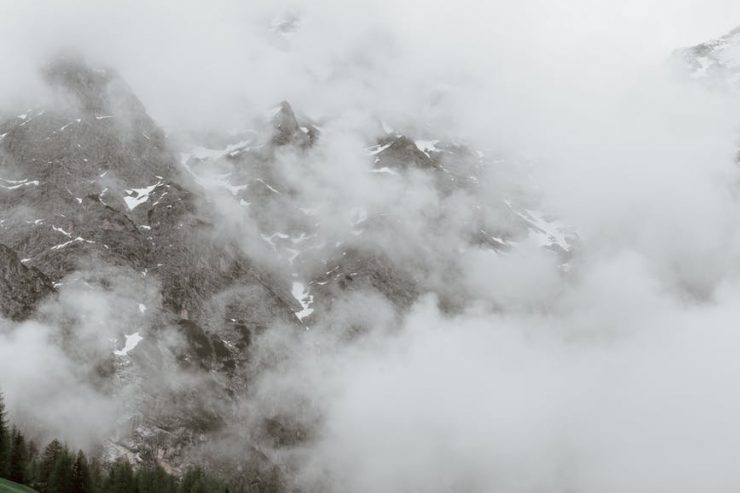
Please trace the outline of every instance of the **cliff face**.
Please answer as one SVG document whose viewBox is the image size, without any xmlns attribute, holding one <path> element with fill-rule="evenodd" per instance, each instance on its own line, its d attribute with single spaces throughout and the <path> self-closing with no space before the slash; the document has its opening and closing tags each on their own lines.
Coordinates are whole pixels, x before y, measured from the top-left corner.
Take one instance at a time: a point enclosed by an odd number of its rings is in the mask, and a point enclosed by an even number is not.
<svg viewBox="0 0 740 493">
<path fill-rule="evenodd" d="M 299 163 L 310 158 L 325 135 L 318 124 L 298 117 L 287 101 L 277 106 L 263 126 L 247 136 L 215 148 L 199 146 L 177 154 L 126 83 L 112 70 L 89 67 L 77 58 L 55 60 L 44 73 L 59 99 L 53 107 L 32 109 L 0 123 L 0 292 L 2 316 L 16 320 L 40 317 L 54 325 L 53 311 L 36 310 L 45 303 L 53 304 L 63 290 L 80 285 L 91 291 L 110 292 L 126 280 L 129 291 L 118 298 L 116 332 L 106 351 L 94 353 L 96 386 L 111 396 L 127 395 L 120 427 L 107 442 L 108 458 L 124 455 L 143 461 L 155 460 L 174 470 L 188 460 L 190 448 L 224 433 L 228 422 L 239 414 L 238 403 L 257 371 L 254 340 L 270 329 L 299 335 L 314 326 L 331 327 L 325 318 L 337 302 L 353 294 L 382 297 L 401 314 L 425 293 L 436 293 L 443 308 L 451 313 L 463 306 L 463 294 L 444 281 L 455 277 L 455 263 L 440 261 L 440 248 L 506 251 L 523 239 L 532 238 L 566 263 L 575 237 L 547 217 L 498 198 L 500 226 L 486 219 L 485 206 L 475 203 L 464 224 L 457 224 L 441 204 L 478 197 L 480 173 L 485 164 L 481 154 L 460 144 L 414 139 L 388 128 L 365 149 L 368 188 L 399 190 L 400 197 L 415 195 L 403 191 L 414 183 L 424 183 L 435 199 L 419 213 L 425 226 L 416 231 L 389 207 L 322 210 L 292 174 L 278 164 L 288 156 Z M 292 422 L 277 410 L 265 411 L 251 419 L 261 431 L 252 437 L 250 463 L 258 469 L 270 466 L 266 449 L 290 448 L 311 437 L 305 423 Z M 435 236 L 449 234 L 450 227 L 463 234 L 458 245 L 435 244 Z M 323 214 L 344 218 L 341 228 L 326 228 Z M 72 336 L 65 338 L 66 349 L 80 358 Z"/>
<path fill-rule="evenodd" d="M 0 312 L 5 317 L 15 320 L 21 320 L 29 317 L 40 300 L 53 291 L 52 285 L 48 278 L 38 269 L 25 267 L 14 251 L 5 245 L 0 245 Z"/>
</svg>

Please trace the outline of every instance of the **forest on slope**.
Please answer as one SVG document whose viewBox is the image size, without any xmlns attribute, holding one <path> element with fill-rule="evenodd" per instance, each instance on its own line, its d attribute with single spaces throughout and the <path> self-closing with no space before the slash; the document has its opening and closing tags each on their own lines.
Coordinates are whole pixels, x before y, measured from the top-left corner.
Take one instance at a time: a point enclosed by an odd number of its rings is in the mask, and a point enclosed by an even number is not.
<svg viewBox="0 0 740 493">
<path fill-rule="evenodd" d="M 258 478 L 238 482 L 241 484 L 228 483 L 215 475 L 198 467 L 189 468 L 181 477 L 170 474 L 158 465 L 132 464 L 127 459 L 119 459 L 110 464 L 105 464 L 96 458 L 88 459 L 83 450 L 73 451 L 55 438 L 42 449 L 33 441 L 26 438 L 23 431 L 8 421 L 2 394 L 0 394 L 0 493 L 27 493 L 35 491 L 42 493 L 212 493 L 265 492 L 274 491 L 274 487 Z"/>
</svg>

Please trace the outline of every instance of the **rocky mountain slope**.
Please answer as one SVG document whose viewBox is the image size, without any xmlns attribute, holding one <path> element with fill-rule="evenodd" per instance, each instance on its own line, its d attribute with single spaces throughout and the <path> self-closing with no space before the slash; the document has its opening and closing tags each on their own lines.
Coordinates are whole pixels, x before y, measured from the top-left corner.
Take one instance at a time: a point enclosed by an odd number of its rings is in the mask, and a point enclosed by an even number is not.
<svg viewBox="0 0 740 493">
<path fill-rule="evenodd" d="M 434 192 L 415 217 L 425 225 L 415 230 L 394 204 L 333 210 L 318 194 L 308 194 L 285 161 L 310 173 L 310 163 L 321 159 L 321 143 L 332 138 L 318 123 L 297 116 L 287 101 L 277 105 L 261 127 L 210 146 L 203 144 L 179 150 L 149 116 L 138 98 L 114 70 L 91 67 L 75 57 L 57 59 L 45 69 L 45 78 L 57 97 L 55 102 L 0 121 L 0 308 L 4 317 L 18 321 L 34 319 L 69 328 L 80 322 L 72 312 L 61 316 L 55 306 L 64 300 L 66 290 L 116 294 L 117 320 L 98 330 L 111 337 L 88 349 L 73 329 L 60 331 L 60 344 L 89 368 L 97 389 L 124 402 L 119 425 L 105 445 L 108 458 L 125 455 L 137 461 L 156 461 L 174 470 L 190 459 L 191 450 L 223 432 L 256 372 L 254 339 L 268 331 L 330 330 L 326 318 L 335 303 L 353 293 L 383 297 L 402 313 L 425 293 L 436 293 L 443 309 L 453 312 L 461 307 L 461 294 L 445 280 L 455 276 L 456 265 L 442 262 L 441 248 L 488 250 L 502 256 L 522 242 L 533 242 L 549 250 L 565 267 L 576 237 L 554 219 L 501 197 L 482 199 L 479 182 L 488 163 L 482 154 L 462 144 L 418 139 L 387 127 L 361 151 L 368 166 L 362 178 L 371 189 L 396 191 L 388 196 L 409 198 L 418 182 Z M 261 431 L 253 436 L 251 464 L 259 470 L 270 469 L 269 449 L 297 446 L 311 431 L 268 411 L 255 418 Z M 428 230 L 443 237 L 450 228 L 459 228 L 461 241 L 452 244 L 424 236 Z M 467 208 L 461 219 L 449 217 L 450 203 Z"/>
</svg>

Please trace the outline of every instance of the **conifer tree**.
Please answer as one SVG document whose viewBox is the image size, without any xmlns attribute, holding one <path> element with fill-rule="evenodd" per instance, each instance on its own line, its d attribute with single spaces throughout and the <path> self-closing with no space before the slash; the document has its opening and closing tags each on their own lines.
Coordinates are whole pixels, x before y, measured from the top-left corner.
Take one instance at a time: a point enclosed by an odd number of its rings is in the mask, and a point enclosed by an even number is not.
<svg viewBox="0 0 740 493">
<path fill-rule="evenodd" d="M 35 441 L 32 440 L 28 442 L 27 449 L 27 462 L 25 474 L 26 480 L 26 484 L 33 486 L 39 481 L 39 451 Z"/>
<path fill-rule="evenodd" d="M 136 489 L 136 486 L 134 473 L 130 463 L 124 459 L 119 459 L 110 466 L 110 470 L 104 486 L 105 493 L 135 493 Z"/>
<path fill-rule="evenodd" d="M 202 469 L 198 468 L 191 468 L 186 471 L 180 482 L 179 489 L 179 493 L 192 493 L 197 491 L 202 482 L 203 478 L 203 473 Z"/>
<path fill-rule="evenodd" d="M 209 475 L 201 467 L 196 467 L 188 470 L 182 478 L 179 485 L 178 493 L 215 493 L 228 492 L 228 487 L 221 481 Z"/>
<path fill-rule="evenodd" d="M 73 465 L 72 469 L 71 480 L 72 490 L 76 493 L 92 493 L 91 488 L 90 472 L 87 460 L 83 452 L 79 451 Z"/>
<path fill-rule="evenodd" d="M 14 427 L 13 428 L 11 434 L 11 440 L 10 455 L 8 463 L 8 479 L 15 482 L 24 484 L 26 479 L 25 474 L 27 463 L 27 451 L 24 437 L 20 430 Z"/>
<path fill-rule="evenodd" d="M 72 475 L 74 459 L 67 449 L 63 447 L 55 462 L 48 480 L 46 492 L 50 493 L 74 493 L 72 486 Z"/>
<path fill-rule="evenodd" d="M 176 493 L 176 485 L 175 478 L 169 474 L 159 465 L 153 466 L 141 466 L 137 472 L 137 481 L 138 493 Z"/>
<path fill-rule="evenodd" d="M 104 475 L 103 468 L 99 460 L 94 456 L 90 461 L 89 466 L 91 485 L 91 491 L 94 493 L 102 493 L 102 491 L 104 480 Z"/>
<path fill-rule="evenodd" d="M 57 462 L 64 452 L 64 448 L 58 440 L 54 440 L 48 444 L 43 453 L 40 460 L 38 477 L 39 487 L 38 489 L 43 492 L 49 491 L 48 484 L 50 477 L 54 471 Z"/>
<path fill-rule="evenodd" d="M 0 392 L 0 477 L 7 477 L 8 471 L 8 464 L 10 452 L 10 434 L 4 400 L 4 395 Z"/>
<path fill-rule="evenodd" d="M 200 467 L 189 468 L 181 480 L 165 471 L 160 465 L 142 465 L 135 468 L 125 459 L 120 459 L 109 466 L 104 466 L 94 457 L 89 463 L 83 451 L 74 454 L 57 440 L 50 441 L 41 454 L 33 441 L 27 443 L 23 434 L 19 429 L 8 422 L 2 393 L 0 393 L 0 476 L 22 484 L 29 484 L 42 493 L 229 493 L 229 488 L 225 483 L 208 474 Z M 243 486 L 234 491 L 245 491 Z"/>
</svg>

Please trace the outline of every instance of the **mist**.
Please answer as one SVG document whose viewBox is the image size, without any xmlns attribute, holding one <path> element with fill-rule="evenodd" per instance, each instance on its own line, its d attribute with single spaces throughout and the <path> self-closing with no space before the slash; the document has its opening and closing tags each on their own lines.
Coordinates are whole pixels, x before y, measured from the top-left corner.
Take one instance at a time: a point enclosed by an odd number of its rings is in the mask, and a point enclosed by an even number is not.
<svg viewBox="0 0 740 493">
<path fill-rule="evenodd" d="M 237 463 L 255 448 L 284 469 L 289 487 L 298 491 L 569 492 L 737 491 L 739 483 L 740 428 L 734 424 L 740 412 L 740 305 L 740 210 L 736 156 L 740 134 L 740 101 L 736 93 L 711 90 L 676 72 L 671 56 L 676 49 L 718 37 L 740 24 L 740 3 L 728 1 L 607 1 L 437 2 L 402 1 L 236 2 L 23 2 L 0 1 L 0 115 L 6 116 L 54 99 L 39 74 L 50 58 L 67 51 L 118 71 L 167 134 L 173 153 L 195 157 L 214 142 L 248 134 L 258 150 L 270 137 L 269 110 L 285 100 L 321 133 L 311 150 L 281 149 L 268 156 L 285 189 L 259 214 L 246 212 L 238 195 L 225 193 L 221 177 L 239 168 L 222 156 L 194 164 L 184 174 L 204 196 L 197 206 L 215 211 L 214 238 L 227 238 L 258 265 L 289 285 L 316 276 L 335 245 L 370 249 L 420 289 L 407 305 L 367 289 L 338 295 L 300 331 L 286 330 L 278 320 L 255 338 L 244 393 L 212 406 L 226 415 L 224 431 L 185 455 Z M 0 331 L 0 384 L 12 416 L 44 437 L 59 436 L 88 449 L 121 430 L 120 421 L 130 414 L 138 387 L 122 385 L 120 392 L 102 383 L 97 364 L 135 330 L 162 338 L 153 344 L 171 358 L 183 344 L 172 321 L 149 314 L 159 306 L 160 285 L 134 271 L 115 271 L 116 285 L 101 293 L 92 268 L 79 270 L 29 322 L 5 322 Z M 478 173 L 477 186 L 447 194 L 424 173 L 412 171 L 392 178 L 373 173 L 368 151 L 389 129 L 414 138 L 456 143 L 480 151 L 482 165 L 462 159 L 445 164 Z M 557 254 L 527 233 L 516 212 L 537 210 L 561 223 L 570 247 Z M 209 389 L 208 371 L 182 370 L 166 363 L 151 388 Z M 269 235 L 302 227 L 289 212 L 310 209 L 312 244 L 299 258 Z M 279 414 L 305 432 L 305 441 L 286 447 L 277 446 L 262 435 L 260 418 Z M 468 240 L 481 225 L 497 232 L 506 249 L 484 248 Z M 217 300 L 209 309 L 222 312 L 228 301 Z"/>
</svg>

